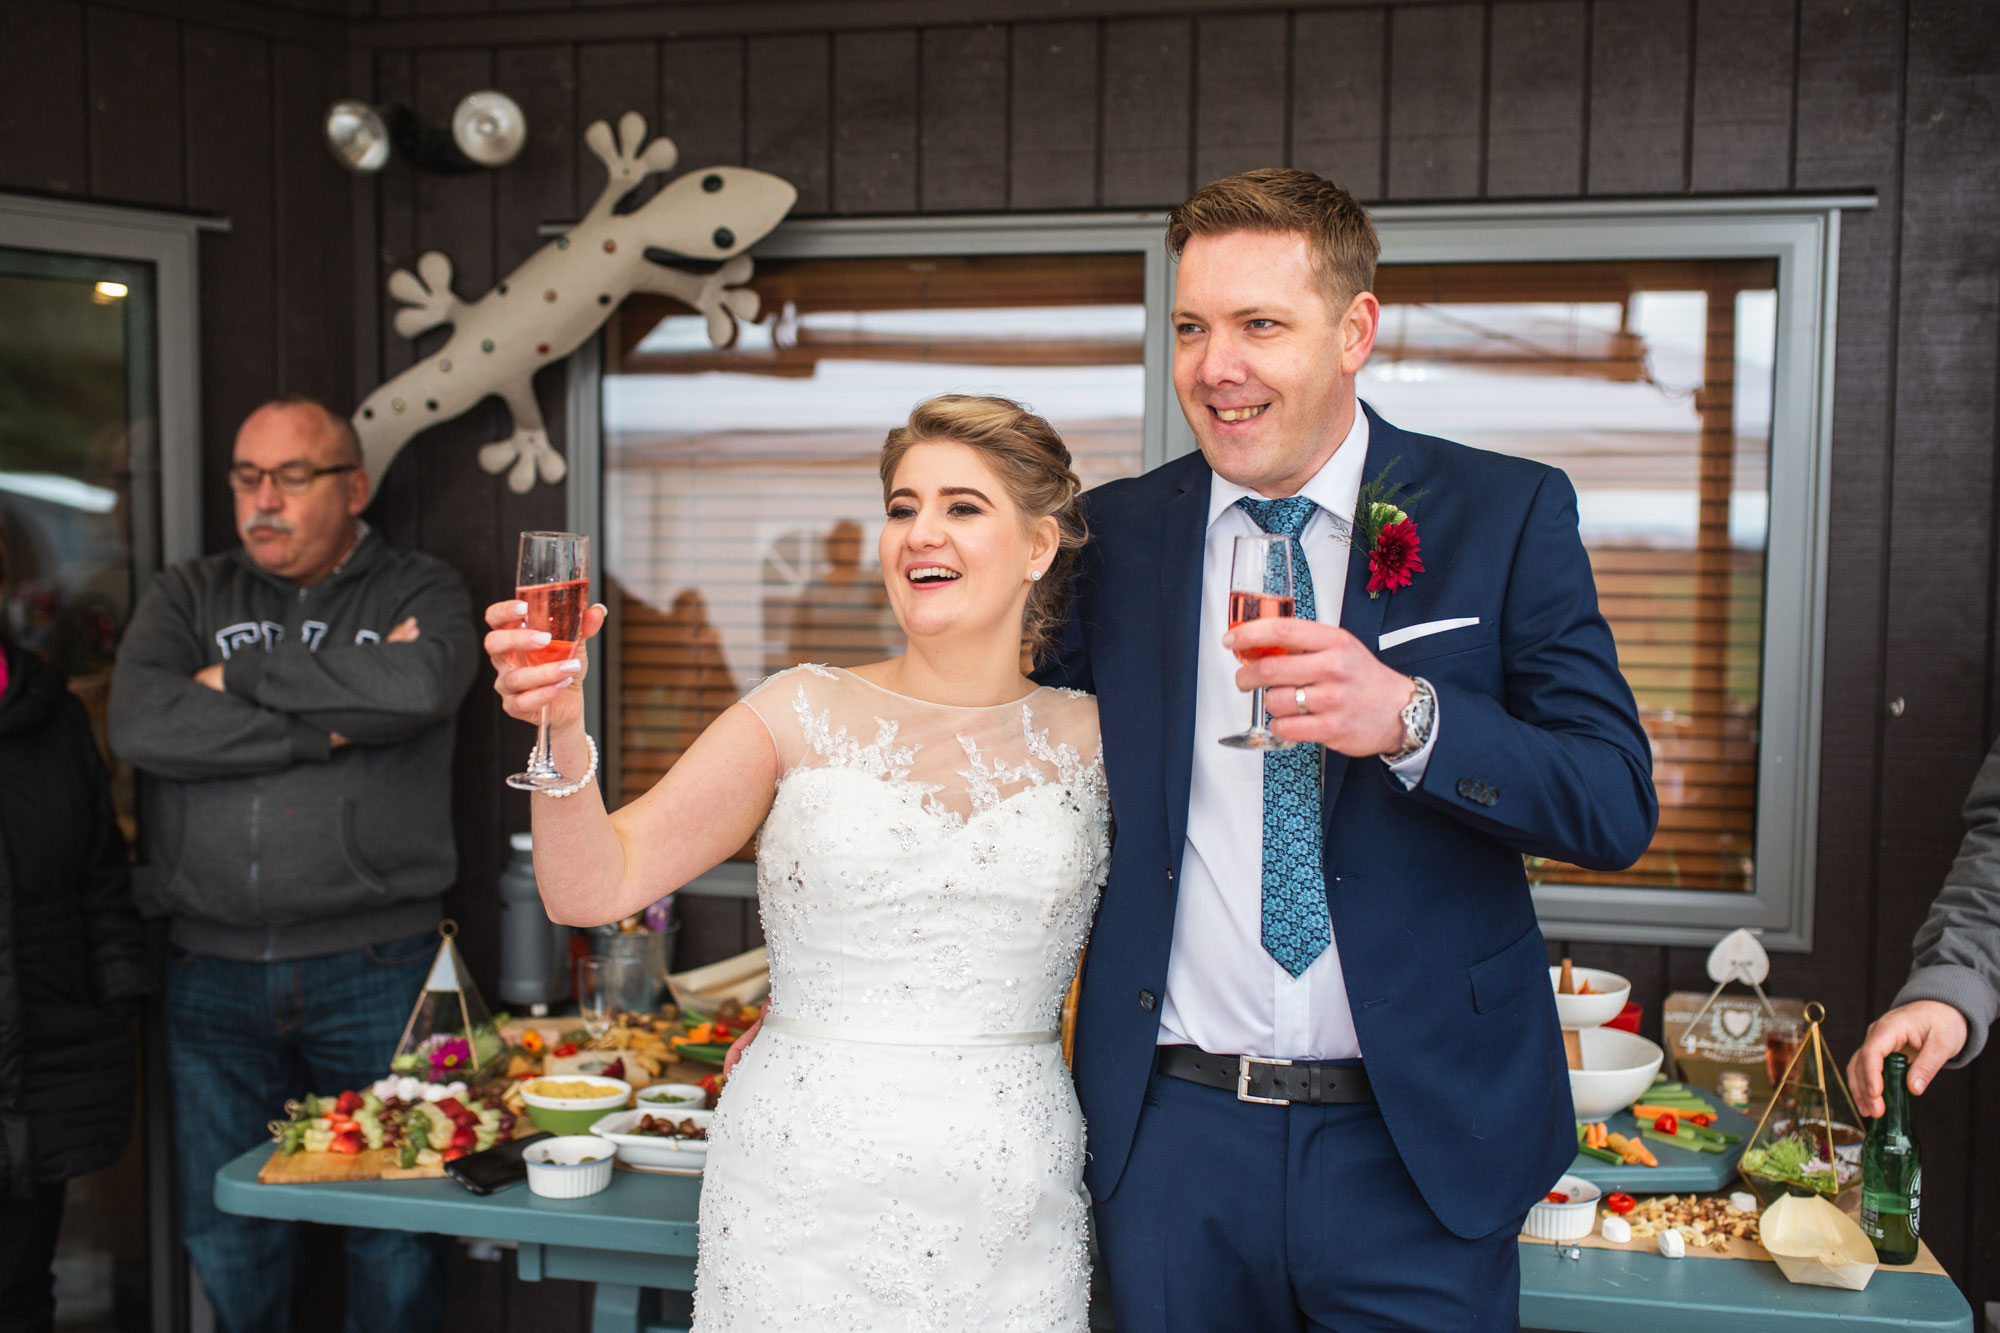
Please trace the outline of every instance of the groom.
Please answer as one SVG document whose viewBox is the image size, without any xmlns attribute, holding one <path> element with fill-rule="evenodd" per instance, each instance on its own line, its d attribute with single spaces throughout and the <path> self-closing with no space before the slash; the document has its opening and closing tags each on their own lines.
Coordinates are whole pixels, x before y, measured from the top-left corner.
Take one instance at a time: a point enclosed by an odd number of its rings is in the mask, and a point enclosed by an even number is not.
<svg viewBox="0 0 2000 1333">
<path fill-rule="evenodd" d="M 1074 1067 L 1091 1146 L 1087 1175 L 1121 1331 L 1398 1327 L 1433 1331 L 1517 1326 L 1519 1224 L 1573 1157 L 1571 1103 L 1541 938 L 1523 871 L 1524 853 L 1607 869 L 1635 862 L 1656 826 L 1648 746 L 1600 613 L 1569 481 L 1550 467 L 1404 432 L 1356 402 L 1355 378 L 1372 350 L 1380 307 L 1371 289 L 1379 246 L 1366 212 L 1343 190 L 1309 172 L 1267 168 L 1209 184 L 1173 212 L 1175 387 L 1201 452 L 1091 492 L 1076 604 L 1048 680 L 1097 692 L 1118 836 L 1083 976 Z M 1227 626 L 1232 539 L 1263 531 L 1294 537 L 1298 618 Z M 1248 689 L 1263 684 L 1278 735 L 1305 745 L 1270 755 L 1217 745 L 1248 722 Z M 1285 652 L 1238 666 L 1236 654 L 1274 646 Z"/>
</svg>

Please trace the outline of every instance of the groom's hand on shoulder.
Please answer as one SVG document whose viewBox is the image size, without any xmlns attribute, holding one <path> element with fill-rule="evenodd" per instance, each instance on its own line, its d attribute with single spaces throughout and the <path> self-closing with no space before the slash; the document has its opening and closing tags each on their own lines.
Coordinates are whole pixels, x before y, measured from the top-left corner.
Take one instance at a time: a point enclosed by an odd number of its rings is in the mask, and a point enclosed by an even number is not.
<svg viewBox="0 0 2000 1333">
<path fill-rule="evenodd" d="M 1224 636 L 1224 646 L 1239 654 L 1276 648 L 1284 654 L 1254 659 L 1239 667 L 1235 682 L 1245 692 L 1263 685 L 1273 732 L 1285 740 L 1317 743 L 1354 757 L 1391 753 L 1405 742 L 1401 710 L 1412 698 L 1413 680 L 1385 665 L 1353 635 L 1340 627 L 1309 620 L 1270 618 L 1247 622 Z M 1302 696 L 1307 710 L 1298 711 Z"/>
</svg>

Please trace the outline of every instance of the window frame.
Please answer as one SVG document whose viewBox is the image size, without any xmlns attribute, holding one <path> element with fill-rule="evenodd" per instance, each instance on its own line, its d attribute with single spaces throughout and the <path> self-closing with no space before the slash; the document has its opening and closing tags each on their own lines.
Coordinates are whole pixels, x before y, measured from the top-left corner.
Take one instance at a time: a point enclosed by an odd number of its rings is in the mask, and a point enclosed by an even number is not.
<svg viewBox="0 0 2000 1333">
<path fill-rule="evenodd" d="M 1841 213 L 1875 207 L 1872 194 L 1809 197 L 1582 201 L 1516 204 L 1386 205 L 1373 210 L 1385 265 L 1769 258 L 1778 270 L 1753 890 L 1747 893 L 1543 883 L 1532 890 L 1541 928 L 1552 939 L 1705 947 L 1738 927 L 1758 933 L 1767 949 L 1802 952 L 1812 949 L 1820 767 L 1832 409 Z M 1146 256 L 1146 403 L 1143 460 L 1148 469 L 1196 448 L 1171 384 L 1173 263 L 1165 248 L 1165 212 L 809 220 L 784 223 L 751 252 L 763 258 L 1136 251 Z M 593 338 L 570 361 L 568 410 L 570 449 L 569 521 L 576 531 L 602 534 L 601 349 Z M 754 897 L 754 866 L 729 862 L 686 886 L 684 892 Z M 594 674 L 585 700 L 592 724 L 602 730 L 606 698 L 616 699 L 615 668 Z"/>
<path fill-rule="evenodd" d="M 158 419 L 155 441 L 134 440 L 132 453 L 134 598 L 142 596 L 157 570 L 201 553 L 201 500 L 198 246 L 200 232 L 231 230 L 223 219 L 0 193 L 0 247 L 146 264 L 153 268 L 153 326 L 150 345 L 140 347 L 154 357 L 153 383 Z"/>
<path fill-rule="evenodd" d="M 1873 208 L 1872 195 L 1844 195 L 1781 199 L 1627 200 L 1550 204 L 1385 207 L 1374 212 L 1383 247 L 1381 264 L 1534 262 L 1765 258 L 1777 261 L 1777 323 L 1773 381 L 1753 889 L 1748 893 L 1544 883 L 1532 890 L 1541 928 L 1550 938 L 1644 945 L 1707 946 L 1736 928 L 1749 928 L 1770 950 L 1804 952 L 1812 949 L 1820 771 L 1832 410 L 1841 212 Z"/>
</svg>

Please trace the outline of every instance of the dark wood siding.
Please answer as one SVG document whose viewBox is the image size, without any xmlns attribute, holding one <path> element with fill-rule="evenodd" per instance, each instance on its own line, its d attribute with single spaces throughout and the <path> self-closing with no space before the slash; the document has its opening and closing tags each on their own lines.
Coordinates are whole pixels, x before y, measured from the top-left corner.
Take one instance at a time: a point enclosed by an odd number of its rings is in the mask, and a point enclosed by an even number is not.
<svg viewBox="0 0 2000 1333">
<path fill-rule="evenodd" d="M 1836 1047 L 1848 1051 L 1908 968 L 1908 940 L 1958 842 L 1960 799 L 2000 720 L 2000 549 L 1995 470 L 2000 344 L 2000 133 L 2000 11 L 1977 0 L 1508 0 L 1279 6 L 1234 0 L 1039 0 L 564 6 L 540 0 L 342 0 L 229 8 L 239 21 L 205 26 L 158 16 L 188 7 L 146 3 L 18 6 L 0 62 L 0 187 L 230 212 L 237 230 L 204 243 L 204 382 L 210 545 L 232 540 L 218 466 L 241 411 L 267 393 L 302 389 L 350 399 L 412 356 L 390 329 L 381 281 L 429 246 L 450 252 L 469 296 L 533 248 L 536 222 L 575 216 L 602 178 L 577 136 L 587 121 L 635 107 L 677 137 L 687 166 L 735 160 L 783 173 L 801 187 L 800 215 L 1162 207 L 1214 173 L 1281 160 L 1333 174 L 1370 201 L 1868 189 L 1881 206 L 1843 221 L 1815 950 L 1774 960 L 1773 987 L 1828 1002 Z M 516 498 L 473 466 L 476 446 L 506 429 L 492 406 L 416 441 L 390 473 L 374 516 L 393 537 L 454 560 L 479 598 L 505 591 L 513 532 L 561 522 L 557 491 Z M 527 104 L 535 137 L 523 159 L 498 175 L 446 181 L 394 166 L 374 183 L 350 183 L 318 153 L 301 121 L 337 94 L 404 100 L 433 112 L 489 80 Z M 1943 1077 L 1919 1103 L 1919 1130 L 1934 1172 L 1926 1235 L 1976 1303 L 2000 1297 L 2000 1151 L 1975 1130 L 2000 1108 L 2000 1057 Z M 456 783 L 463 879 L 452 903 L 483 981 L 493 964 L 493 878 L 524 811 L 496 779 L 527 745 L 526 729 L 501 721 L 482 683 L 466 706 Z M 1629 974 L 1653 1025 L 1666 992 L 1706 987 L 1700 950 L 1576 945 L 1576 957 Z M 681 960 L 702 961 L 755 941 L 753 912 L 713 901 L 688 905 Z M 553 408 L 563 387 L 555 370 L 538 387 Z"/>
</svg>

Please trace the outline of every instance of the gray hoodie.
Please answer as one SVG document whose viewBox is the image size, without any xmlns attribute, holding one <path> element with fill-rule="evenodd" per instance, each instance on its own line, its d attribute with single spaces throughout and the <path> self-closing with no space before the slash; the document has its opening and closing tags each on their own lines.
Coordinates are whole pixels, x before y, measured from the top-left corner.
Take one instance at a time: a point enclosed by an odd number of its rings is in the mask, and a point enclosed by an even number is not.
<svg viewBox="0 0 2000 1333">
<path fill-rule="evenodd" d="M 1892 1003 L 1898 1006 L 1920 999 L 1937 1000 L 1961 1010 L 1969 1030 L 1964 1048 L 1946 1067 L 1960 1068 L 1980 1053 L 2000 1012 L 2000 738 L 1996 740 L 1974 781 L 1964 806 L 1967 831 L 1954 864 L 1913 941 L 1915 957 L 1912 971 Z"/>
<path fill-rule="evenodd" d="M 455 714 L 476 670 L 478 643 L 463 582 L 448 566 L 427 554 L 395 552 L 364 527 L 359 544 L 340 569 L 308 588 L 266 573 L 240 549 L 184 562 L 161 573 L 139 604 L 120 644 L 109 704 L 112 748 L 149 778 L 144 809 L 148 866 L 140 878 L 142 903 L 172 917 L 172 941 L 191 952 L 243 960 L 278 960 L 339 952 L 416 933 L 434 925 L 456 868 L 450 796 Z M 223 662 L 226 691 L 217 692 L 191 679 L 199 669 Z M 385 642 L 394 626 L 417 616 L 421 637 L 413 643 Z M 333 748 L 332 732 L 352 743 Z"/>
</svg>

